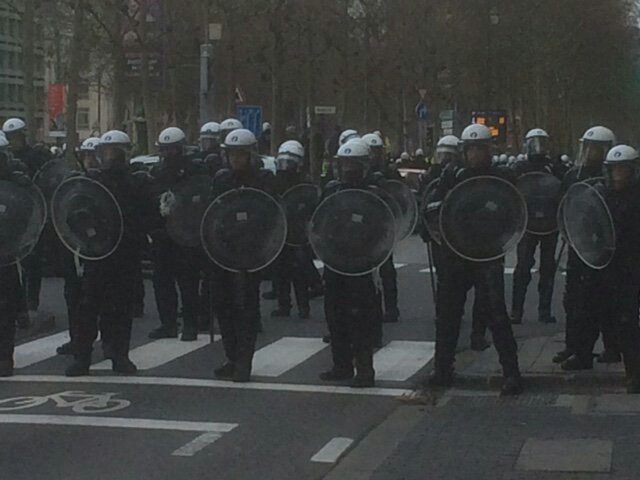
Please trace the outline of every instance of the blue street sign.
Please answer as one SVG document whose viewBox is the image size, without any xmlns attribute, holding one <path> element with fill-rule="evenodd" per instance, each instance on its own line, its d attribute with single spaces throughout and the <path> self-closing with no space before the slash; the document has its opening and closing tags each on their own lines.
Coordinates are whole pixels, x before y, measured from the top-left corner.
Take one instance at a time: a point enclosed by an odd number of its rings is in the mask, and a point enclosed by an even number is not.
<svg viewBox="0 0 640 480">
<path fill-rule="evenodd" d="M 236 105 L 236 118 L 241 121 L 245 129 L 252 131 L 258 138 L 262 132 L 262 107 L 253 105 Z"/>
<path fill-rule="evenodd" d="M 425 121 L 427 121 L 429 116 L 429 111 L 427 106 L 425 102 L 421 102 L 416 106 L 415 111 L 418 120 Z"/>
</svg>

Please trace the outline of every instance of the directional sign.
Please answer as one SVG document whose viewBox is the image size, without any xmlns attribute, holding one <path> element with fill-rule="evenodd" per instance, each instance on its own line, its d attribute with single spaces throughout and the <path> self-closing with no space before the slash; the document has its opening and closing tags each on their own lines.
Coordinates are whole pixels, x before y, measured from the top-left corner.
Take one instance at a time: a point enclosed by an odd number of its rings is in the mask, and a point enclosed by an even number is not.
<svg viewBox="0 0 640 480">
<path fill-rule="evenodd" d="M 314 113 L 317 115 L 335 115 L 337 110 L 335 106 L 315 106 L 314 109 Z"/>
<path fill-rule="evenodd" d="M 236 118 L 241 121 L 244 128 L 253 132 L 258 137 L 262 134 L 262 106 L 244 105 L 236 105 Z"/>
<path fill-rule="evenodd" d="M 425 102 L 421 102 L 416 106 L 415 111 L 416 115 L 418 119 L 419 120 L 423 121 L 427 121 L 429 116 L 429 111 L 427 106 Z"/>
</svg>

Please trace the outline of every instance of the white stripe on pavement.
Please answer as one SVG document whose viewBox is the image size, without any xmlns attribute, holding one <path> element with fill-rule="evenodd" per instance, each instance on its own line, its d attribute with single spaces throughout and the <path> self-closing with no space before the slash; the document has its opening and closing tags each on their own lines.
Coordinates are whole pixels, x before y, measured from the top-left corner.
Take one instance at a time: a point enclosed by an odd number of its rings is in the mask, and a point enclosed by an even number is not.
<svg viewBox="0 0 640 480">
<path fill-rule="evenodd" d="M 274 383 L 236 383 L 228 381 L 166 377 L 122 376 L 113 376 L 101 375 L 82 377 L 71 377 L 52 375 L 18 375 L 7 378 L 0 378 L 0 382 L 6 382 L 84 384 L 145 385 L 183 387 L 232 389 L 243 390 L 290 392 L 301 393 L 317 393 L 340 394 L 362 396 L 400 397 L 412 395 L 413 391 L 409 389 L 395 388 L 366 388 L 360 389 L 340 386 Z"/>
<path fill-rule="evenodd" d="M 129 352 L 129 357 L 139 370 L 148 370 L 163 365 L 192 352 L 204 347 L 210 343 L 210 336 L 201 334 L 196 341 L 188 342 L 183 342 L 178 339 L 159 339 L 143 345 L 134 349 Z M 111 370 L 111 360 L 104 360 L 92 366 L 93 370 Z M 213 341 L 218 341 L 221 336 L 215 335 Z"/>
<path fill-rule="evenodd" d="M 315 259 L 313 260 L 316 269 L 322 269 L 324 268 L 324 264 L 321 260 Z M 395 268 L 397 269 L 401 269 L 407 266 L 407 263 L 394 263 Z"/>
<path fill-rule="evenodd" d="M 209 432 L 203 434 L 176 450 L 171 454 L 174 456 L 185 456 L 189 457 L 193 455 L 216 441 L 222 437 L 222 435 L 218 433 Z"/>
<path fill-rule="evenodd" d="M 15 347 L 14 360 L 15 368 L 21 368 L 29 366 L 47 359 L 56 355 L 56 348 L 61 345 L 69 341 L 69 337 L 68 332 L 64 331 L 53 335 L 47 336 Z"/>
<path fill-rule="evenodd" d="M 505 267 L 504 269 L 504 273 L 508 275 L 513 275 L 516 268 L 512 267 Z M 433 270 L 429 267 L 424 269 L 419 270 L 419 273 L 429 273 Z M 539 269 L 531 269 L 531 273 L 537 273 Z M 434 271 L 435 273 L 435 268 Z"/>
<path fill-rule="evenodd" d="M 342 437 L 336 437 L 330 441 L 319 451 L 311 458 L 311 462 L 328 463 L 335 463 L 338 459 L 350 446 L 353 442 L 353 439 Z"/>
<path fill-rule="evenodd" d="M 142 429 L 184 431 L 227 433 L 239 425 L 232 423 L 218 423 L 162 420 L 116 417 L 105 417 L 58 415 L 4 414 L 0 414 L 0 424 L 31 424 L 97 427 Z"/>
<path fill-rule="evenodd" d="M 377 380 L 403 381 L 407 380 L 422 368 L 433 358 L 435 351 L 435 342 L 405 341 L 391 341 L 388 345 L 377 351 L 374 356 L 374 366 Z"/>
<path fill-rule="evenodd" d="M 277 341 L 266 346 L 255 352 L 253 360 L 253 365 L 252 374 L 259 376 L 272 377 L 277 377 L 290 370 L 319 352 L 328 346 L 319 338 L 283 337 Z"/>
</svg>

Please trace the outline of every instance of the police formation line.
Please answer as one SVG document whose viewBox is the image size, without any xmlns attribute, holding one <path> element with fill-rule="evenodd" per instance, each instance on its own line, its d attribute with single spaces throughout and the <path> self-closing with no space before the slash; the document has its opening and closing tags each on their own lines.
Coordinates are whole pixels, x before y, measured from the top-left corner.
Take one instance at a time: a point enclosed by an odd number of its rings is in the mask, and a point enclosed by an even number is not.
<svg viewBox="0 0 640 480">
<path fill-rule="evenodd" d="M 153 284 L 161 325 L 150 333 L 149 338 L 175 338 L 178 334 L 178 304 L 182 304 L 182 341 L 195 341 L 199 327 L 213 331 L 212 319 L 216 317 L 227 359 L 215 372 L 217 378 L 249 382 L 257 335 L 260 330 L 260 281 L 271 277 L 279 307 L 271 315 L 287 317 L 292 311 L 291 290 L 301 319 L 310 316 L 309 299 L 322 284 L 312 259 L 324 261 L 324 310 L 334 365 L 319 376 L 325 382 L 348 382 L 355 388 L 375 385 L 373 350 L 381 345 L 383 322 L 398 322 L 396 274 L 393 261 L 394 246 L 417 230 L 427 244 L 436 308 L 436 348 L 431 385 L 448 386 L 454 382 L 455 354 L 467 292 L 475 289 L 471 345 L 476 351 L 489 348 L 485 330 L 490 329 L 504 374 L 501 394 L 514 395 L 523 391 L 512 324 L 521 324 L 535 250 L 540 247 L 539 320 L 544 323 L 556 322 L 550 307 L 560 249 L 569 248 L 564 306 L 566 317 L 566 348 L 553 359 L 566 370 L 591 369 L 595 342 L 602 332 L 605 348 L 598 362 L 625 361 L 629 393 L 640 392 L 640 332 L 638 321 L 640 218 L 639 158 L 636 149 L 616 143 L 613 132 L 604 127 L 593 127 L 583 135 L 574 167 L 551 160 L 549 135 L 542 129 L 531 130 L 525 138 L 525 156 L 508 168 L 492 163 L 492 135 L 484 125 L 469 125 L 459 139 L 448 135 L 439 141 L 433 162 L 421 178 L 417 196 L 386 163 L 383 142 L 378 133 L 361 136 L 354 130 L 342 132 L 336 157 L 335 177 L 319 189 L 302 174 L 304 147 L 295 139 L 279 146 L 275 174 L 264 168 L 255 136 L 234 119 L 204 124 L 200 137 L 200 152 L 193 157 L 185 155 L 185 132 L 173 126 L 161 132 L 158 141 L 160 163 L 150 169 L 131 170 L 127 160 L 131 142 L 126 133 L 115 130 L 85 141 L 78 151 L 78 170 L 70 171 L 60 159 L 46 160 L 25 143 L 25 123 L 13 118 L 4 123 L 0 147 L 0 376 L 12 375 L 15 330 L 29 308 L 37 308 L 37 256 L 45 244 L 59 253 L 69 318 L 70 343 L 58 347 L 58 354 L 74 355 L 65 375 L 88 376 L 94 343 L 100 333 L 104 353 L 117 373 L 134 374 L 137 368 L 128 357 L 132 318 L 139 315 L 143 296 L 141 259 L 150 247 L 154 267 Z M 506 253 L 516 247 L 517 256 L 510 316 L 505 302 L 503 266 Z"/>
</svg>

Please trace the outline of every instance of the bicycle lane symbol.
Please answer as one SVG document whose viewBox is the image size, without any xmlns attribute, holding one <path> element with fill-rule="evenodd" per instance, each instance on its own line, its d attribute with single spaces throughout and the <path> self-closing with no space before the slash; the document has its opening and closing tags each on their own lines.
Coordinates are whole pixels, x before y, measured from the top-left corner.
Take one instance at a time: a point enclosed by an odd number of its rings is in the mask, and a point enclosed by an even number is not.
<svg viewBox="0 0 640 480">
<path fill-rule="evenodd" d="M 53 402 L 57 408 L 70 408 L 73 412 L 78 414 L 95 413 L 105 413 L 118 411 L 130 406 L 131 402 L 127 400 L 115 398 L 120 393 L 105 393 L 93 394 L 80 391 L 66 391 L 43 396 L 24 396 L 4 399 L 0 400 L 0 412 L 6 412 L 24 410 L 34 408 L 45 404 L 49 402 Z"/>
</svg>

